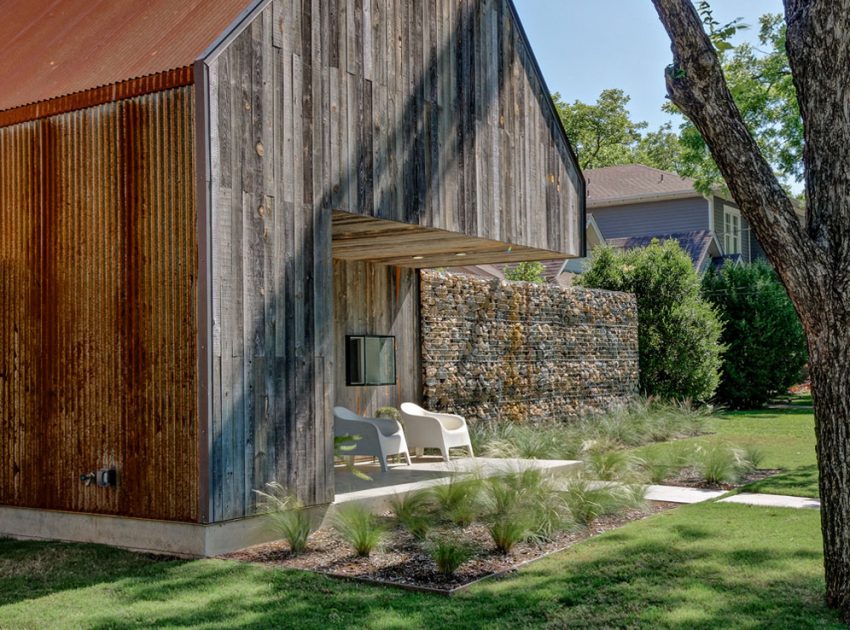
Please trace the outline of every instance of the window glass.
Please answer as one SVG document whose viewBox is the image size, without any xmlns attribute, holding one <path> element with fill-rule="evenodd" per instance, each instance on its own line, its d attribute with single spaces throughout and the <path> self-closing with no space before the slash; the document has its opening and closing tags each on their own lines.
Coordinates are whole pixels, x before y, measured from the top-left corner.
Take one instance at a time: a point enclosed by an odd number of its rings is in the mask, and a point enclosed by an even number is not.
<svg viewBox="0 0 850 630">
<path fill-rule="evenodd" d="M 396 383 L 395 351 L 395 338 L 391 336 L 367 336 L 348 336 L 346 342 L 346 376 L 348 385 L 390 385 Z"/>
</svg>

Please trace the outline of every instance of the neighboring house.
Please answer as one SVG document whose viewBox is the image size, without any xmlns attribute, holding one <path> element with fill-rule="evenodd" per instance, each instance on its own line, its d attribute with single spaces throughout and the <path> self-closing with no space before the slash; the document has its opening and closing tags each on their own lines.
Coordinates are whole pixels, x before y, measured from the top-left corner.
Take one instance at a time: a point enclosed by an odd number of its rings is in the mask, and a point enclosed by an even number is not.
<svg viewBox="0 0 850 630">
<path fill-rule="evenodd" d="M 653 238 L 677 240 L 691 258 L 697 270 L 704 271 L 708 266 L 725 257 L 748 262 L 765 257 L 762 249 L 736 204 L 718 191 L 706 196 L 695 190 L 693 180 L 676 174 L 637 164 L 592 169 L 585 172 L 587 183 L 587 205 L 609 246 L 620 248 L 642 247 L 650 243 Z"/>
<path fill-rule="evenodd" d="M 419 268 L 584 256 L 584 182 L 511 0 L 460 0 L 450 3 L 233 0 L 58 0 L 5 3 L 0 35 L 0 534 L 93 541 L 175 553 L 212 554 L 256 541 L 254 490 L 277 479 L 311 507 L 334 501 L 334 404 L 369 414 L 381 406 L 421 400 Z M 362 335 L 395 336 L 394 344 L 371 344 L 373 365 L 347 371 Z"/>
</svg>

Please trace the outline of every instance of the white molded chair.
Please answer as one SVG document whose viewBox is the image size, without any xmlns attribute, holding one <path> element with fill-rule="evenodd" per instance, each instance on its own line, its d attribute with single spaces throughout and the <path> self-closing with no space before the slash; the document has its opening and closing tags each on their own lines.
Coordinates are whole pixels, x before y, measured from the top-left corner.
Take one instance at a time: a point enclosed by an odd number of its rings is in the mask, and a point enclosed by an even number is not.
<svg viewBox="0 0 850 630">
<path fill-rule="evenodd" d="M 405 437 L 405 433 L 398 421 L 392 419 L 363 417 L 344 407 L 334 407 L 334 436 L 360 436 L 359 440 L 353 442 L 354 449 L 344 451 L 345 456 L 367 455 L 378 457 L 382 471 L 387 472 L 387 456 L 404 454 L 407 464 L 411 464 L 408 447 Z"/>
<path fill-rule="evenodd" d="M 463 447 L 468 448 L 470 456 L 474 456 L 468 429 L 465 419 L 459 415 L 432 412 L 428 411 L 413 403 L 407 402 L 400 407 L 409 446 L 414 449 L 431 448 L 436 448 L 440 450 L 444 461 L 450 461 L 449 449 Z"/>
</svg>

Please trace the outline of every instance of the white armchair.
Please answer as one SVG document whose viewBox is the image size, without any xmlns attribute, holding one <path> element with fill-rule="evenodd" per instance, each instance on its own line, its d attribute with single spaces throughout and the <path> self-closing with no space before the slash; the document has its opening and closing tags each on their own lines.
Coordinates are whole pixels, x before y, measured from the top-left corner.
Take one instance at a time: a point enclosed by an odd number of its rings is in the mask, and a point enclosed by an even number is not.
<svg viewBox="0 0 850 630">
<path fill-rule="evenodd" d="M 468 429 L 465 419 L 459 415 L 430 412 L 413 403 L 408 402 L 401 405 L 401 412 L 409 447 L 417 449 L 426 448 L 436 448 L 440 450 L 445 462 L 451 461 L 449 452 L 450 448 L 464 447 L 468 449 L 470 456 L 474 456 Z"/>
<path fill-rule="evenodd" d="M 352 442 L 354 448 L 345 451 L 345 455 L 368 455 L 378 457 L 382 471 L 387 472 L 387 456 L 404 454 L 407 464 L 411 464 L 405 433 L 398 421 L 392 419 L 363 417 L 344 407 L 334 407 L 334 436 L 360 436 L 359 440 Z"/>
</svg>

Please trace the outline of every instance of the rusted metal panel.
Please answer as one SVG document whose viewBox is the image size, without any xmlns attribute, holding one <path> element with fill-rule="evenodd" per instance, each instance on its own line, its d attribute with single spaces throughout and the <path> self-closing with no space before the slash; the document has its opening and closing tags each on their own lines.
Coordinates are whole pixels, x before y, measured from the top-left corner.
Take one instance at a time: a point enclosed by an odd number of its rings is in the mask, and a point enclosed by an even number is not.
<svg viewBox="0 0 850 630">
<path fill-rule="evenodd" d="M 2 127 L 96 106 L 102 104 L 169 89 L 193 84 L 193 72 L 191 67 L 184 67 L 138 78 L 130 79 L 116 83 L 9 109 L 0 112 L 0 127 Z"/>
<path fill-rule="evenodd" d="M 252 2 L 245 0 L 56 0 L 49 2 L 22 2 L 18 0 L 0 0 L 0 111 L 144 77 L 158 76 L 167 71 L 189 67 L 210 45 L 218 39 Z"/>
<path fill-rule="evenodd" d="M 199 520 L 196 364 L 196 309 L 197 245 L 195 233 L 193 87 L 182 87 L 0 129 L 0 504 L 190 521 Z M 118 469 L 118 488 L 84 486 L 79 475 L 107 466 Z"/>
</svg>

